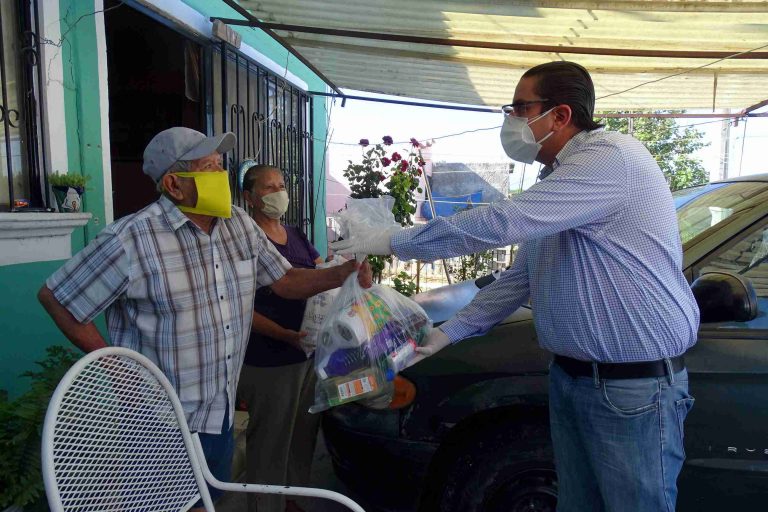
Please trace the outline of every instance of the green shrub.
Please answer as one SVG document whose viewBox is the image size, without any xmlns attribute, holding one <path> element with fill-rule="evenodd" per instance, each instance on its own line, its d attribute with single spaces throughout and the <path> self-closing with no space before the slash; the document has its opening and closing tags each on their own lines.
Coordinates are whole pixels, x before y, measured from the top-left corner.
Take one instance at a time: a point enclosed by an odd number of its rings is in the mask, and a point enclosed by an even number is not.
<svg viewBox="0 0 768 512">
<path fill-rule="evenodd" d="M 393 279 L 394 289 L 405 296 L 412 296 L 417 290 L 417 286 L 410 275 L 403 271 L 400 271 Z"/>
<path fill-rule="evenodd" d="M 25 393 L 11 402 L 0 395 L 0 472 L 0 510 L 14 505 L 24 507 L 25 511 L 48 511 L 41 471 L 41 461 L 40 454 L 43 423 L 50 398 L 59 382 L 68 369 L 79 359 L 80 355 L 71 349 L 58 346 L 47 347 L 46 359 L 37 362 L 41 370 L 25 372 L 22 376 L 31 378 L 31 386 Z"/>
</svg>

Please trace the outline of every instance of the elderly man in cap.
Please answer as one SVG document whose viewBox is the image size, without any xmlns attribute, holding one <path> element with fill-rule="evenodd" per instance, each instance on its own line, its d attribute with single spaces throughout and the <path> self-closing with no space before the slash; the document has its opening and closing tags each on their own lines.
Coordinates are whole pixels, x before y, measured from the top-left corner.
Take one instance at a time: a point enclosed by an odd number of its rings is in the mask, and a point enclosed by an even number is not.
<svg viewBox="0 0 768 512">
<path fill-rule="evenodd" d="M 37 297 L 63 333 L 78 347 L 87 352 L 108 346 L 92 319 L 105 310 L 111 344 L 133 349 L 152 359 L 167 376 L 178 394 L 191 430 L 199 432 L 208 464 L 216 478 L 228 481 L 233 449 L 232 429 L 235 393 L 252 322 L 255 289 L 267 285 L 284 298 L 305 298 L 340 285 L 358 266 L 353 260 L 342 266 L 324 270 L 294 269 L 274 248 L 248 214 L 231 203 L 228 173 L 222 169 L 222 155 L 236 144 L 232 132 L 210 137 L 189 128 L 175 127 L 155 135 L 144 152 L 143 172 L 153 179 L 162 195 L 155 203 L 106 227 L 92 242 L 46 280 Z M 370 272 L 361 272 L 361 285 L 370 287 Z"/>
</svg>

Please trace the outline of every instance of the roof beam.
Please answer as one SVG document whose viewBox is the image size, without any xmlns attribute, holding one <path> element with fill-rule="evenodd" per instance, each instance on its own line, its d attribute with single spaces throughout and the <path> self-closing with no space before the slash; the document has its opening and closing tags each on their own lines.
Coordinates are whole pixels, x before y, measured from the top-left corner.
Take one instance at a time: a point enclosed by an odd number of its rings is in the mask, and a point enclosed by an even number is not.
<svg viewBox="0 0 768 512">
<path fill-rule="evenodd" d="M 259 25 L 253 25 L 248 21 L 219 18 L 227 24 L 256 26 L 265 30 L 280 30 L 284 31 L 363 39 L 391 41 L 413 44 L 423 44 L 441 46 L 468 47 L 477 48 L 534 52 L 616 56 L 671 58 L 706 59 L 768 59 L 768 52 L 764 51 L 746 52 L 740 53 L 717 51 L 659 50 L 653 50 L 629 48 L 600 48 L 548 45 L 535 45 L 459 39 L 441 38 L 349 30 L 345 29 L 336 29 L 277 23 L 271 23 L 258 21 L 249 13 L 252 19 L 256 20 Z M 228 3 L 233 0 L 223 0 Z"/>
<path fill-rule="evenodd" d="M 336 98 L 340 98 L 343 100 L 357 100 L 401 105 L 434 108 L 465 111 L 491 113 L 501 113 L 501 108 L 483 107 L 477 107 L 457 105 L 448 105 L 423 102 L 391 99 L 350 95 L 342 95 L 313 91 L 308 91 L 308 94 L 312 95 Z"/>
<path fill-rule="evenodd" d="M 608 11 L 663 12 L 693 12 L 714 13 L 727 12 L 748 13 L 752 12 L 759 13 L 765 12 L 765 0 L 752 1 L 740 0 L 613 0 L 609 2 L 597 0 L 483 0 L 472 3 L 477 4 L 476 9 L 481 9 L 495 15 L 507 15 L 511 12 L 544 8 L 551 9 L 563 9 L 591 11 L 597 13 Z M 243 7 L 251 10 L 264 8 L 264 3 L 257 0 L 239 0 Z M 436 0 L 424 0 L 418 4 L 425 9 L 431 9 L 436 5 L 441 6 L 447 3 Z M 472 8 L 465 5 L 455 5 L 460 2 L 452 2 L 454 9 L 462 9 L 466 12 Z M 363 1 L 362 6 L 368 6 L 373 2 Z"/>
<path fill-rule="evenodd" d="M 601 113 L 597 111 L 594 115 L 595 119 L 606 118 L 660 118 L 705 119 L 709 118 L 720 119 L 728 119 L 750 117 L 768 117 L 768 113 L 749 113 L 745 111 L 730 113 L 703 113 L 699 114 L 695 113 L 661 113 L 621 112 Z"/>
<path fill-rule="evenodd" d="M 754 114 L 752 114 L 753 111 L 766 106 L 768 105 L 768 99 L 748 107 L 742 111 L 746 114 L 753 116 L 764 116 L 768 117 L 768 113 Z"/>
<path fill-rule="evenodd" d="M 608 118 L 685 118 L 694 119 L 705 118 L 726 119 L 750 117 L 768 117 L 768 113 L 750 113 L 750 109 L 758 108 L 768 104 L 768 100 L 737 113 L 704 113 L 698 114 L 694 113 L 644 112 L 618 112 L 602 113 L 598 112 L 594 114 L 595 119 Z M 308 94 L 345 100 L 354 100 L 411 106 L 452 110 L 491 113 L 502 113 L 500 108 L 440 104 L 416 101 L 401 100 L 351 95 L 341 95 L 316 91 L 308 91 Z"/>
<path fill-rule="evenodd" d="M 281 37 L 263 24 L 247 10 L 238 4 L 233 0 L 223 0 L 223 2 L 243 16 L 246 20 L 238 20 L 222 18 L 211 18 L 211 21 L 218 19 L 228 24 L 249 26 L 260 29 L 270 36 L 301 62 L 311 70 L 333 90 L 339 95 L 343 95 L 340 89 L 318 69 Z"/>
<path fill-rule="evenodd" d="M 369 55 L 373 57 L 424 59 L 426 54 L 417 50 L 396 49 L 379 46 L 360 46 L 349 43 L 331 42 L 313 38 L 289 37 L 285 40 L 297 47 L 302 47 L 305 52 L 308 48 L 322 51 L 329 50 Z M 614 74 L 631 73 L 652 73 L 667 74 L 685 72 L 692 75 L 711 75 L 716 68 L 709 67 L 693 70 L 687 67 L 682 67 L 678 64 L 672 67 L 661 67 L 657 65 L 652 65 L 645 61 L 635 60 L 633 66 L 611 67 L 610 72 Z M 431 61 L 437 61 L 493 68 L 503 67 L 509 71 L 511 62 L 492 57 L 488 58 L 468 57 L 439 53 L 429 53 L 427 58 Z M 768 67 L 748 67 L 731 67 L 719 71 L 721 76 L 749 74 L 754 75 L 761 75 L 768 74 Z M 521 73 L 536 64 L 532 63 L 528 65 L 521 64 L 516 65 Z"/>
</svg>

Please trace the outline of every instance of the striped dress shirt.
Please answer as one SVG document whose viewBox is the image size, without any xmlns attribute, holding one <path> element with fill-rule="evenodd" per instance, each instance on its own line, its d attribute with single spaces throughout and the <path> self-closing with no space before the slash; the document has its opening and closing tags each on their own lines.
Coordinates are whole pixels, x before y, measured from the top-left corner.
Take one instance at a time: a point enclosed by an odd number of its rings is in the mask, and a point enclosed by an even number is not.
<svg viewBox="0 0 768 512">
<path fill-rule="evenodd" d="M 255 290 L 281 278 L 291 266 L 268 241 L 263 232 L 243 210 L 233 206 L 231 219 L 216 219 L 210 235 L 201 230 L 165 196 L 153 204 L 108 226 L 87 246 L 50 277 L 45 283 L 60 303 L 80 322 L 88 323 L 105 310 L 111 344 L 140 352 L 156 363 L 168 378 L 178 394 L 191 430 L 212 434 L 221 433 L 226 411 L 231 425 L 238 378 L 251 328 Z"/>
<path fill-rule="evenodd" d="M 696 342 L 699 317 L 698 307 L 682 271 L 682 251 L 675 208 L 667 183 L 654 158 L 640 142 L 629 136 L 600 129 L 578 133 L 561 149 L 545 179 L 511 199 L 404 230 L 392 237 L 392 250 L 401 259 L 437 260 L 517 243 L 522 244 L 512 268 L 502 273 L 498 280 L 479 291 L 474 301 L 440 327 L 452 341 L 484 333 L 530 299 L 540 345 L 553 353 L 586 361 L 609 362 L 632 362 L 656 360 L 681 354 Z"/>
</svg>

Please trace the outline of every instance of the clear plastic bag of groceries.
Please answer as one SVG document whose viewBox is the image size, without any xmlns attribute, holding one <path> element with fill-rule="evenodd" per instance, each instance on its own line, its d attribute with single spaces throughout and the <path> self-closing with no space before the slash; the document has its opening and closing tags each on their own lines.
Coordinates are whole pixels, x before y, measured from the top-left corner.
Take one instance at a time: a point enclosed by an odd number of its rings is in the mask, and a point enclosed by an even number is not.
<svg viewBox="0 0 768 512">
<path fill-rule="evenodd" d="M 331 215 L 339 223 L 341 236 L 346 239 L 362 234 L 377 232 L 383 233 L 401 226 L 395 219 L 392 209 L 394 205 L 394 198 L 388 195 L 384 195 L 377 198 L 347 199 L 347 208 Z"/>
<path fill-rule="evenodd" d="M 423 309 L 414 301 L 391 288 L 376 284 L 367 289 L 360 287 L 356 273 L 352 273 L 346 280 L 336 297 L 320 329 L 315 356 L 315 368 L 318 378 L 314 403 L 309 412 L 319 412 L 335 406 L 361 400 L 372 407 L 385 407 L 390 401 L 394 378 L 416 355 L 415 348 L 423 343 L 433 324 Z"/>
<path fill-rule="evenodd" d="M 341 288 L 335 288 L 317 294 L 307 299 L 303 318 L 300 330 L 308 334 L 301 341 L 301 346 L 308 358 L 315 352 L 320 329 L 324 320 L 328 313 L 334 300 L 339 292 Z M 328 268 L 341 265 L 348 260 L 338 255 L 334 255 L 332 260 L 315 265 L 317 269 Z"/>
</svg>

